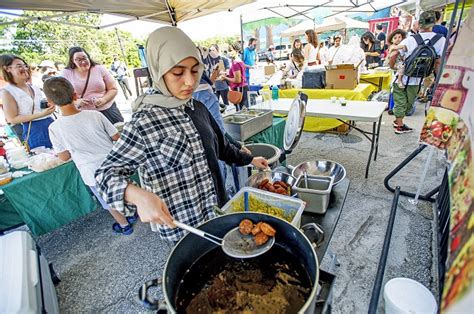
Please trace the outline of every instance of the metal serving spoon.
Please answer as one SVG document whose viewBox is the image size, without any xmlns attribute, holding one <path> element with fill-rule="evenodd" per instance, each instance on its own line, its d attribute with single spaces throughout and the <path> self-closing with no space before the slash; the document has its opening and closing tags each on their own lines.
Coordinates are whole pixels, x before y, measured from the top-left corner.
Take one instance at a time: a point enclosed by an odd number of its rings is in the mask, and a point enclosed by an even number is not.
<svg viewBox="0 0 474 314">
<path fill-rule="evenodd" d="M 234 228 L 227 232 L 223 239 L 190 226 L 174 220 L 173 223 L 180 228 L 201 237 L 222 247 L 223 251 L 229 256 L 236 258 L 252 258 L 263 254 L 269 250 L 273 245 L 275 241 L 275 237 L 270 237 L 268 241 L 265 244 L 258 246 L 255 242 L 252 235 L 244 235 L 240 232 L 239 227 Z"/>
</svg>

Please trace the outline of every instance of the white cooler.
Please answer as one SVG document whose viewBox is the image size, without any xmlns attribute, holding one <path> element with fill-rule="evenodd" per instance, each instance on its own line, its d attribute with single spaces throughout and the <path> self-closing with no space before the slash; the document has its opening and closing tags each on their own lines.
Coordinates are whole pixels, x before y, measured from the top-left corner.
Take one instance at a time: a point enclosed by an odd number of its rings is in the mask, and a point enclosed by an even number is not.
<svg viewBox="0 0 474 314">
<path fill-rule="evenodd" d="M 59 313 L 58 302 L 50 268 L 45 258 L 41 253 L 29 233 L 22 231 L 16 231 L 0 237 L 0 313 Z M 58 278 L 54 276 L 54 282 L 59 282 Z"/>
</svg>

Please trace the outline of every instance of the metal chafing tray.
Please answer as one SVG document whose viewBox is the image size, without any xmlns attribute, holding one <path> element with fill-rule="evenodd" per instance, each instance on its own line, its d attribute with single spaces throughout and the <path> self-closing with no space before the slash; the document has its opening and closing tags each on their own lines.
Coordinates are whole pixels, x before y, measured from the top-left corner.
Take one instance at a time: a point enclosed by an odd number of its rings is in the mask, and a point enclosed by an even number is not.
<svg viewBox="0 0 474 314">
<path fill-rule="evenodd" d="M 227 132 L 235 139 L 240 141 L 244 141 L 254 135 L 271 126 L 273 121 L 272 116 L 272 110 L 262 109 L 252 109 L 248 111 L 243 111 L 233 114 L 228 115 L 223 117 L 224 122 L 224 126 Z"/>
</svg>

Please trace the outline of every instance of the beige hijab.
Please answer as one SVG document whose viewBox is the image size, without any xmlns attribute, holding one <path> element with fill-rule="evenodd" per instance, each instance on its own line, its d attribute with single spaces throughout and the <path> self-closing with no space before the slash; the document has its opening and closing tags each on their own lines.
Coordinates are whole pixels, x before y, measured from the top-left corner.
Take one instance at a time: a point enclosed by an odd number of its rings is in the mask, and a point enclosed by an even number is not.
<svg viewBox="0 0 474 314">
<path fill-rule="evenodd" d="M 203 70 L 203 66 L 200 55 L 195 45 L 189 37 L 180 29 L 176 27 L 164 27 L 156 30 L 149 35 L 146 45 L 146 53 L 149 72 L 153 80 L 153 89 L 160 91 L 160 94 L 147 95 L 143 95 L 137 98 L 132 107 L 133 111 L 137 111 L 146 104 L 151 104 L 167 108 L 177 108 L 188 102 L 191 98 L 183 100 L 178 99 L 171 94 L 166 86 L 163 76 L 176 65 L 183 60 L 189 57 L 193 57 L 199 61 L 198 78 L 195 83 L 194 90 L 198 87 Z"/>
</svg>

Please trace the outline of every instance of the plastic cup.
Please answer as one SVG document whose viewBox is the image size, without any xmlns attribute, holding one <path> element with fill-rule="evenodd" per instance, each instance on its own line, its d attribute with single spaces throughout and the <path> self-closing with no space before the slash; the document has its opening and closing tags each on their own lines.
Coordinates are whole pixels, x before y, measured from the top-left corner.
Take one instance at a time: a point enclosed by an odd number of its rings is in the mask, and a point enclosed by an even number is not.
<svg viewBox="0 0 474 314">
<path fill-rule="evenodd" d="M 336 103 L 337 99 L 338 98 L 334 96 L 332 97 L 331 98 L 332 103 Z"/>
<path fill-rule="evenodd" d="M 341 105 L 342 106 L 346 106 L 347 102 L 345 98 L 346 97 L 339 97 L 339 101 Z"/>
<path fill-rule="evenodd" d="M 395 278 L 390 280 L 385 284 L 384 289 L 385 313 L 388 314 L 414 314 L 418 313 L 429 314 L 437 314 L 437 303 L 432 293 L 422 284 L 414 280 L 407 278 Z"/>
</svg>

